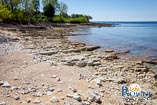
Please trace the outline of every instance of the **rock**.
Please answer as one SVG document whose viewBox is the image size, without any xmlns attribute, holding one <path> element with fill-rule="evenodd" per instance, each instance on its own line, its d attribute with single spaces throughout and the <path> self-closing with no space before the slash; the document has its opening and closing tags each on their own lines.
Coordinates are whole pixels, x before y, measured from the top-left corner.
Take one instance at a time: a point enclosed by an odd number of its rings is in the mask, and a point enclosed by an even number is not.
<svg viewBox="0 0 157 105">
<path fill-rule="evenodd" d="M 100 80 L 99 78 L 95 80 L 97 85 L 100 86 L 102 86 L 102 83 L 101 78 Z"/>
<path fill-rule="evenodd" d="M 34 104 L 38 104 L 42 102 L 41 101 L 40 98 L 37 98 L 34 100 L 33 101 Z"/>
<path fill-rule="evenodd" d="M 52 88 L 48 88 L 47 91 L 50 91 L 52 92 L 56 89 Z"/>
<path fill-rule="evenodd" d="M 14 90 L 20 89 L 18 87 L 14 86 L 12 86 L 11 88 L 12 92 Z"/>
<path fill-rule="evenodd" d="M 92 105 L 87 101 L 83 101 L 82 104 L 83 105 Z"/>
<path fill-rule="evenodd" d="M 46 55 L 50 56 L 54 54 L 57 54 L 59 52 L 57 50 L 54 50 L 50 51 L 40 51 L 39 54 L 42 55 Z"/>
<path fill-rule="evenodd" d="M 58 78 L 56 77 L 58 76 L 54 75 L 50 78 Z"/>
<path fill-rule="evenodd" d="M 0 105 L 6 105 L 6 102 L 1 102 Z"/>
<path fill-rule="evenodd" d="M 100 48 L 100 46 L 86 46 L 80 49 L 83 51 L 93 51 Z"/>
<path fill-rule="evenodd" d="M 33 95 L 36 97 L 42 97 L 43 95 L 43 93 L 42 92 L 38 92 Z"/>
<path fill-rule="evenodd" d="M 117 55 L 115 54 L 108 54 L 104 56 L 104 59 L 107 60 L 111 60 L 118 59 Z"/>
<path fill-rule="evenodd" d="M 20 96 L 16 95 L 11 96 L 16 100 L 19 100 L 20 98 Z"/>
<path fill-rule="evenodd" d="M 113 53 L 115 51 L 111 49 L 106 49 L 105 52 L 108 53 Z"/>
<path fill-rule="evenodd" d="M 54 93 L 53 92 L 49 91 L 47 91 L 46 95 L 50 96 Z"/>
<path fill-rule="evenodd" d="M 56 103 L 60 101 L 56 98 L 56 97 L 52 97 L 50 100 L 51 103 Z"/>
<path fill-rule="evenodd" d="M 0 86 L 4 87 L 9 88 L 12 86 L 6 81 L 5 82 L 4 80 L 3 85 Z"/>
<path fill-rule="evenodd" d="M 157 63 L 157 59 L 148 60 L 147 58 L 147 60 L 143 60 L 144 63 L 152 64 L 156 65 Z"/>
<path fill-rule="evenodd" d="M 86 47 L 82 47 L 77 49 L 70 49 L 62 52 L 67 53 L 75 52 L 88 51 L 93 51 L 100 48 L 100 46 L 84 46 Z"/>
<path fill-rule="evenodd" d="M 82 101 L 81 96 L 78 94 L 74 94 L 72 95 L 68 94 L 67 97 L 72 98 L 78 101 Z"/>
<path fill-rule="evenodd" d="M 100 104 L 101 103 L 101 99 L 99 98 L 101 98 L 99 94 L 97 92 L 93 91 L 90 91 L 88 92 L 89 96 L 89 101 L 91 102 L 95 102 Z"/>
<path fill-rule="evenodd" d="M 87 62 L 83 61 L 79 61 L 79 62 L 75 64 L 79 67 L 85 67 L 87 64 Z"/>
<path fill-rule="evenodd" d="M 55 79 L 58 81 L 58 82 L 62 80 L 58 77 L 58 78 Z"/>
<path fill-rule="evenodd" d="M 101 65 L 100 60 L 98 59 L 89 59 L 87 63 L 88 66 L 96 66 Z"/>
<path fill-rule="evenodd" d="M 29 98 L 25 101 L 28 103 L 30 103 L 32 99 L 30 98 Z"/>
<path fill-rule="evenodd" d="M 0 86 L 3 85 L 4 82 L 2 81 L 0 81 Z"/>
</svg>

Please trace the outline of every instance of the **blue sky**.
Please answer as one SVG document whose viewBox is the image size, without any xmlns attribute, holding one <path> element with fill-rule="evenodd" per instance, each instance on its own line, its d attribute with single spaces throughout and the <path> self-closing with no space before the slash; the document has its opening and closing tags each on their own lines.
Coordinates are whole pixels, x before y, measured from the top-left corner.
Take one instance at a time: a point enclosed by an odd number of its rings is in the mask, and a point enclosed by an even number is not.
<svg viewBox="0 0 157 105">
<path fill-rule="evenodd" d="M 68 6 L 68 13 L 70 14 L 74 13 L 78 13 L 90 15 L 92 16 L 94 21 L 157 21 L 157 0 L 58 0 L 67 4 Z"/>
</svg>

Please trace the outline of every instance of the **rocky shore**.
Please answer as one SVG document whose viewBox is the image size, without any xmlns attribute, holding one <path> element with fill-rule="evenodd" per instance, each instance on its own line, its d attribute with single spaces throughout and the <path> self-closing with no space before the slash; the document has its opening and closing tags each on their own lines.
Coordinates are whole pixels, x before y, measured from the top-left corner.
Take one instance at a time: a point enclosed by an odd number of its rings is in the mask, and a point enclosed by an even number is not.
<svg viewBox="0 0 157 105">
<path fill-rule="evenodd" d="M 147 61 L 133 60 L 120 59 L 119 54 L 122 54 L 124 52 L 116 52 L 112 50 L 106 50 L 102 49 L 98 46 L 87 45 L 83 43 L 73 42 L 68 41 L 67 38 L 73 32 L 80 28 L 86 27 L 86 25 L 76 25 L 78 26 L 59 27 L 55 27 L 51 26 L 47 27 L 25 26 L 0 26 L 0 105 L 68 105 L 157 105 L 157 67 L 155 61 Z M 142 97 L 123 97 L 121 94 L 121 90 L 122 86 L 128 86 L 135 83 L 139 84 L 142 90 L 151 92 L 152 97 L 148 98 Z"/>
</svg>

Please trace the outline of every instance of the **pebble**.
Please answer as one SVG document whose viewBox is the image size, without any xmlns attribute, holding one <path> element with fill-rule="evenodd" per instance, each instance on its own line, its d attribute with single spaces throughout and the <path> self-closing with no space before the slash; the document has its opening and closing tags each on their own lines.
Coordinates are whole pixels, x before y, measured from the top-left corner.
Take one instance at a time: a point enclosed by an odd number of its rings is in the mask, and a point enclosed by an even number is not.
<svg viewBox="0 0 157 105">
<path fill-rule="evenodd" d="M 81 96 L 78 94 L 74 94 L 72 95 L 68 94 L 67 97 L 72 98 L 78 101 L 82 101 Z"/>
<path fill-rule="evenodd" d="M 56 98 L 56 97 L 52 97 L 50 100 L 51 103 L 56 103 L 60 101 Z"/>
<path fill-rule="evenodd" d="M 30 98 L 29 98 L 25 101 L 28 103 L 30 103 L 32 99 Z"/>
<path fill-rule="evenodd" d="M 38 104 L 42 102 L 41 101 L 40 98 L 37 98 L 34 100 L 33 101 L 34 104 Z"/>
<path fill-rule="evenodd" d="M 3 81 L 3 83 L 2 87 L 10 88 L 11 86 L 7 81 Z"/>
<path fill-rule="evenodd" d="M 20 96 L 16 95 L 11 96 L 16 100 L 19 100 L 20 98 Z"/>
<path fill-rule="evenodd" d="M 0 105 L 6 105 L 6 102 L 1 102 Z"/>
<path fill-rule="evenodd" d="M 97 92 L 93 91 L 90 91 L 88 92 L 89 96 L 89 101 L 92 102 L 101 103 L 101 99 L 99 98 L 101 98 L 99 94 Z"/>
</svg>

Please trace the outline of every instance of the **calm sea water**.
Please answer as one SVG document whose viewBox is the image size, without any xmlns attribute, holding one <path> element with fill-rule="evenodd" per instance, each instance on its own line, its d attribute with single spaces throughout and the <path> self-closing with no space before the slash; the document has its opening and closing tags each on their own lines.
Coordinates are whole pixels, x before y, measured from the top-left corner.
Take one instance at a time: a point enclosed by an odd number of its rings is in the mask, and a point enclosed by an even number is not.
<svg viewBox="0 0 157 105">
<path fill-rule="evenodd" d="M 146 56 L 150 58 L 157 58 L 157 22 L 102 22 L 105 23 L 111 23 L 116 25 L 115 27 L 111 27 L 95 28 L 89 28 L 81 29 L 74 33 L 78 34 L 82 34 L 81 35 L 73 36 L 69 37 L 69 40 L 73 41 L 84 42 L 88 44 L 94 45 L 98 45 L 105 48 L 109 49 L 120 50 L 130 50 L 130 54 L 138 56 Z"/>
</svg>

